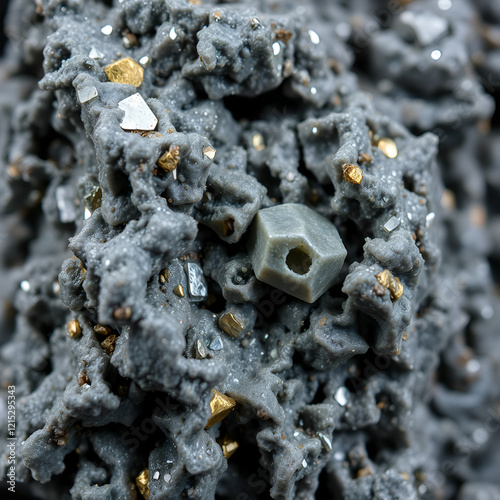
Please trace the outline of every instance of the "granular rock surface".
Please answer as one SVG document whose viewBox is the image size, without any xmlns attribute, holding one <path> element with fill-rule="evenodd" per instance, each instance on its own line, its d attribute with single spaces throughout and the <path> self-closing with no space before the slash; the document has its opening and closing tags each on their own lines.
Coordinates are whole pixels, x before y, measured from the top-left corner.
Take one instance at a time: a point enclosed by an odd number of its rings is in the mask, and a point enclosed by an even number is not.
<svg viewBox="0 0 500 500">
<path fill-rule="evenodd" d="M 500 147 L 495 101 L 500 83 L 500 3 L 460 0 L 348 1 L 11 0 L 4 26 L 8 39 L 0 65 L 0 353 L 2 437 L 7 439 L 7 390 L 16 386 L 16 493 L 25 498 L 218 500 L 293 499 L 401 500 L 426 499 L 500 499 L 500 352 L 498 290 L 500 271 Z M 304 204 L 336 226 L 348 255 L 334 285 L 311 304 L 256 279 L 250 255 L 252 223 L 258 211 L 284 204 Z M 5 453 L 0 460 L 3 478 L 10 467 Z"/>
</svg>

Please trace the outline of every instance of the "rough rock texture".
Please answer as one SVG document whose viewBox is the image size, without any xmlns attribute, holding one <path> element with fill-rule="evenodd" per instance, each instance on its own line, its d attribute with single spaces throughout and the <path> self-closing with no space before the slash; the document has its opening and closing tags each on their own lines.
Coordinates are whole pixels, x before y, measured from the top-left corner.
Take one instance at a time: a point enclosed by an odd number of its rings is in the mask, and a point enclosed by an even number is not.
<svg viewBox="0 0 500 500">
<path fill-rule="evenodd" d="M 7 386 L 16 386 L 17 490 L 30 498 L 137 499 L 136 476 L 148 468 L 150 499 L 225 500 L 343 498 L 350 500 L 426 499 L 496 500 L 500 486 L 500 356 L 498 284 L 500 278 L 499 131 L 493 104 L 500 84 L 500 9 L 498 2 L 455 0 L 395 2 L 357 0 L 352 2 L 147 0 L 11 0 L 5 28 L 10 41 L 0 64 L 0 346 L 1 402 L 7 402 Z M 348 253 L 336 284 L 311 305 L 257 280 L 247 252 L 248 229 L 258 209 L 301 202 L 333 222 Z M 154 132 L 123 131 L 120 102 L 138 91 L 159 121 Z M 141 87 L 109 81 L 103 67 L 129 56 L 145 69 Z M 213 388 L 235 399 L 237 408 L 222 422 L 206 430 Z M 199 263 L 208 282 L 208 300 L 190 301 L 185 263 Z M 358 166 L 364 177 L 359 185 L 346 180 L 344 165 Z M 222 319 L 231 314 L 241 327 L 235 336 L 224 331 Z M 222 446 L 227 439 L 240 445 L 227 460 Z M 168 153 L 175 170 L 163 169 L 157 161 Z M 98 96 L 82 103 L 78 97 L 96 88 Z M 66 323 L 78 320 L 78 332 L 70 337 Z M 6 405 L 1 405 L 2 422 L 7 422 Z"/>
</svg>

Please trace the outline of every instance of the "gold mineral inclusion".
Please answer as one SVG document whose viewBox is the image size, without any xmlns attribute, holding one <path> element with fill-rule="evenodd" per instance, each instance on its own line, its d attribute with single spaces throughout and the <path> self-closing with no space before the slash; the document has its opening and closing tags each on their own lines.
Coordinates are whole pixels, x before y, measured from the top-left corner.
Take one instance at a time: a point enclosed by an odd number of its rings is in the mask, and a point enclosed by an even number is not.
<svg viewBox="0 0 500 500">
<path fill-rule="evenodd" d="M 355 184 L 360 184 L 362 180 L 363 176 L 362 171 L 359 166 L 351 164 L 344 164 L 342 168 L 343 170 L 343 179 L 348 182 Z"/>
<path fill-rule="evenodd" d="M 211 415 L 205 427 L 207 429 L 213 426 L 221 421 L 232 411 L 236 404 L 236 401 L 232 398 L 223 394 L 216 390 L 212 389 L 213 396 L 210 403 Z"/>
<path fill-rule="evenodd" d="M 204 148 L 203 149 L 202 151 L 205 156 L 206 156 L 211 160 L 213 160 L 215 157 L 216 151 L 213 147 L 209 146 Z"/>
<path fill-rule="evenodd" d="M 238 320 L 233 313 L 227 313 L 220 317 L 218 321 L 219 326 L 224 332 L 228 334 L 234 338 L 236 338 L 243 329 L 245 324 L 239 321 Z"/>
<path fill-rule="evenodd" d="M 404 288 L 398 278 L 393 275 L 390 271 L 386 269 L 376 275 L 376 277 L 379 283 L 390 291 L 391 299 L 393 301 L 400 299 L 403 294 Z"/>
<path fill-rule="evenodd" d="M 112 63 L 104 68 L 104 71 L 109 80 L 109 81 L 117 83 L 128 84 L 138 87 L 143 83 L 144 70 L 141 65 L 129 57 L 127 57 Z"/>
<path fill-rule="evenodd" d="M 392 139 L 388 138 L 381 138 L 376 142 L 376 146 L 380 149 L 385 156 L 392 159 L 398 157 L 398 151 L 397 147 L 395 143 Z"/>
<path fill-rule="evenodd" d="M 67 330 L 69 337 L 73 339 L 80 338 L 82 334 L 82 330 L 80 325 L 77 319 L 74 319 L 67 323 Z"/>
<path fill-rule="evenodd" d="M 170 270 L 168 268 L 164 268 L 161 272 L 159 276 L 159 279 L 162 284 L 166 283 L 169 279 L 171 274 Z"/>
<path fill-rule="evenodd" d="M 162 168 L 167 173 L 171 172 L 175 170 L 180 161 L 179 148 L 178 146 L 174 146 L 169 149 L 166 153 L 161 156 L 157 162 L 158 166 Z"/>
<path fill-rule="evenodd" d="M 239 443 L 233 439 L 230 438 L 227 436 L 218 441 L 222 449 L 224 455 L 227 460 L 239 447 Z"/>
<path fill-rule="evenodd" d="M 185 294 L 183 286 L 180 284 L 174 289 L 174 293 L 178 296 L 181 297 L 181 298 L 185 296 Z"/>
<path fill-rule="evenodd" d="M 137 476 L 136 480 L 136 484 L 139 491 L 143 497 L 147 500 L 149 500 L 150 496 L 149 487 L 149 470 L 145 469 Z"/>
</svg>

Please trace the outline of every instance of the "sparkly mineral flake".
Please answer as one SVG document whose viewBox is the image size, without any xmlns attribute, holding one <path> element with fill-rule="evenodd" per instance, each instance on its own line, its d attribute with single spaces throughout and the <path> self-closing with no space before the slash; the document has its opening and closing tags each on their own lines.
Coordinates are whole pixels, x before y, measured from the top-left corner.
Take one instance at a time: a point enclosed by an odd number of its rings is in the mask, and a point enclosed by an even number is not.
<svg viewBox="0 0 500 500">
<path fill-rule="evenodd" d="M 442 55 L 441 51 L 437 49 L 431 52 L 431 58 L 436 61 L 440 59 Z"/>
<path fill-rule="evenodd" d="M 77 92 L 80 103 L 85 103 L 93 99 L 99 95 L 96 87 L 94 86 L 90 86 L 82 89 Z"/>
<path fill-rule="evenodd" d="M 206 358 L 206 347 L 204 342 L 200 339 L 198 339 L 195 343 L 195 358 L 198 359 L 202 359 Z"/>
<path fill-rule="evenodd" d="M 118 107 L 126 113 L 120 125 L 123 130 L 136 130 L 147 131 L 154 130 L 158 124 L 158 120 L 147 104 L 139 93 L 137 93 L 119 102 Z"/>
<path fill-rule="evenodd" d="M 273 49 L 273 54 L 276 56 L 280 54 L 281 50 L 281 46 L 279 42 L 275 42 L 272 47 Z"/>
<path fill-rule="evenodd" d="M 304 468 L 308 467 L 306 466 L 308 465 L 306 460 L 304 459 L 302 462 L 303 469 Z"/>
<path fill-rule="evenodd" d="M 331 451 L 332 449 L 332 443 L 330 438 L 325 434 L 321 432 L 316 433 L 322 442 L 323 446 L 326 451 Z"/>
<path fill-rule="evenodd" d="M 308 30 L 308 34 L 310 39 L 313 44 L 319 44 L 320 42 L 320 38 L 318 34 L 314 31 L 312 30 Z"/>
<path fill-rule="evenodd" d="M 435 218 L 435 214 L 434 212 L 430 212 L 426 217 L 426 228 L 429 228 L 432 223 L 433 222 Z"/>
<path fill-rule="evenodd" d="M 55 191 L 56 202 L 59 212 L 60 221 L 63 223 L 69 223 L 74 222 L 76 218 L 75 199 L 75 191 L 73 186 L 58 186 Z"/>
<path fill-rule="evenodd" d="M 29 282 L 26 280 L 22 280 L 20 284 L 21 289 L 25 292 L 29 292 L 31 287 Z"/>
<path fill-rule="evenodd" d="M 105 55 L 94 47 L 93 46 L 89 53 L 89 57 L 95 60 L 99 60 L 104 58 Z"/>
<path fill-rule="evenodd" d="M 160 476 L 160 475 L 159 471 L 156 471 L 153 475 L 153 479 L 156 480 L 158 480 Z"/>
<path fill-rule="evenodd" d="M 178 37 L 178 35 L 176 30 L 173 26 L 169 32 L 169 38 L 172 40 L 176 40 Z"/>
<path fill-rule="evenodd" d="M 316 135 L 318 133 L 318 129 L 317 127 L 313 127 L 311 131 L 312 133 L 312 134 Z"/>
<path fill-rule="evenodd" d="M 394 230 L 400 225 L 400 221 L 398 217 L 394 216 L 393 216 L 384 224 L 383 228 L 389 233 L 390 233 Z"/>
<path fill-rule="evenodd" d="M 150 59 L 149 58 L 148 56 L 143 56 L 143 57 L 139 59 L 139 63 L 142 65 L 144 65 L 148 64 Z"/>
<path fill-rule="evenodd" d="M 310 91 L 312 95 L 316 95 L 317 93 L 317 88 L 315 87 L 311 87 Z"/>
<path fill-rule="evenodd" d="M 250 25 L 254 30 L 258 28 L 261 24 L 259 19 L 255 17 L 256 18 L 252 18 L 250 22 Z"/>
<path fill-rule="evenodd" d="M 202 153 L 203 151 L 204 156 L 208 157 L 211 160 L 215 159 L 216 151 L 213 147 L 209 146 L 206 146 L 208 147 L 203 148 Z"/>
<path fill-rule="evenodd" d="M 111 35 L 113 31 L 113 27 L 110 25 L 105 25 L 105 26 L 101 28 L 101 32 L 105 35 L 107 36 Z"/>
<path fill-rule="evenodd" d="M 334 393 L 334 398 L 340 406 L 345 406 L 347 403 L 347 388 L 345 387 L 341 387 Z"/>
<path fill-rule="evenodd" d="M 208 294 L 208 290 L 202 268 L 198 264 L 194 263 L 188 263 L 186 266 L 186 272 L 189 284 L 188 287 L 190 299 L 195 302 L 203 301 L 207 298 Z"/>
<path fill-rule="evenodd" d="M 219 335 L 215 335 L 211 341 L 210 345 L 209 343 L 209 348 L 214 351 L 217 351 L 222 350 L 223 346 L 222 340 L 220 336 Z"/>
<path fill-rule="evenodd" d="M 265 149 L 266 147 L 263 135 L 260 133 L 256 133 L 253 135 L 252 142 L 253 146 L 257 151 L 261 151 Z"/>
</svg>

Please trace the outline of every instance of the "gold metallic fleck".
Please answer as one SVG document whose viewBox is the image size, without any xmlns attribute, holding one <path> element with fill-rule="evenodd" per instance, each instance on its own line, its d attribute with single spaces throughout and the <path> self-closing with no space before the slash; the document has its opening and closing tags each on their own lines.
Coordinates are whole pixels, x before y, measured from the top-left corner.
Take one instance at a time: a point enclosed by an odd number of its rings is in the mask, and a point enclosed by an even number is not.
<svg viewBox="0 0 500 500">
<path fill-rule="evenodd" d="M 120 307 L 116 308 L 113 312 L 113 317 L 118 320 L 127 320 L 131 317 L 132 313 L 132 310 L 130 306 L 125 306 L 127 307 Z"/>
<path fill-rule="evenodd" d="M 223 394 L 216 390 L 212 389 L 213 396 L 210 405 L 211 415 L 205 427 L 207 429 L 215 425 L 224 419 L 233 410 L 236 405 L 236 401 L 232 398 Z"/>
<path fill-rule="evenodd" d="M 102 348 L 105 350 L 108 355 L 112 356 L 114 352 L 115 348 L 115 345 L 118 337 L 114 334 L 110 334 L 101 344 Z"/>
<path fill-rule="evenodd" d="M 392 159 L 398 157 L 398 151 L 397 147 L 395 143 L 392 139 L 388 138 L 381 138 L 376 141 L 376 145 L 382 152 L 385 156 Z"/>
<path fill-rule="evenodd" d="M 404 288 L 399 279 L 393 275 L 390 271 L 386 269 L 376 275 L 376 277 L 379 283 L 390 291 L 391 300 L 394 301 L 400 299 L 403 294 Z"/>
<path fill-rule="evenodd" d="M 183 297 L 185 297 L 185 294 L 183 286 L 180 283 L 173 291 L 176 295 L 182 298 Z"/>
<path fill-rule="evenodd" d="M 150 476 L 149 471 L 148 469 L 144 469 L 137 477 L 136 480 L 136 484 L 139 491 L 144 498 L 145 500 L 149 500 L 150 496 L 149 485 Z"/>
<path fill-rule="evenodd" d="M 218 323 L 219 327 L 226 333 L 234 338 L 237 338 L 240 332 L 244 329 L 245 323 L 238 320 L 233 313 L 227 313 L 219 318 Z"/>
<path fill-rule="evenodd" d="M 81 338 L 82 334 L 82 330 L 80 325 L 77 319 L 74 319 L 67 323 L 67 332 L 69 337 L 73 339 Z"/>
<path fill-rule="evenodd" d="M 202 153 L 211 160 L 215 159 L 216 151 L 213 147 L 210 146 L 206 146 L 208 147 L 203 148 Z"/>
<path fill-rule="evenodd" d="M 139 88 L 143 82 L 144 70 L 141 65 L 131 58 L 127 57 L 119 60 L 103 68 L 108 80 L 112 82 L 132 85 Z"/>
<path fill-rule="evenodd" d="M 87 208 L 90 212 L 94 212 L 96 209 L 101 207 L 102 199 L 102 192 L 101 187 L 97 186 L 92 189 L 91 193 L 84 198 L 84 202 Z"/>
<path fill-rule="evenodd" d="M 343 178 L 344 180 L 353 184 L 360 184 L 363 178 L 363 173 L 359 166 L 351 164 L 344 164 L 342 168 L 343 172 Z"/>
<path fill-rule="evenodd" d="M 230 458 L 239 447 L 239 443 L 235 440 L 230 438 L 228 435 L 224 437 L 217 440 L 218 444 L 221 446 L 224 456 L 226 459 Z"/>
<path fill-rule="evenodd" d="M 110 327 L 98 324 L 94 326 L 94 332 L 99 334 L 108 336 L 107 335 L 111 334 L 112 331 Z"/>
<path fill-rule="evenodd" d="M 157 162 L 157 165 L 162 168 L 165 172 L 169 173 L 176 169 L 179 163 L 180 159 L 180 151 L 178 146 L 171 146 L 169 150 L 161 156 Z"/>
<path fill-rule="evenodd" d="M 372 161 L 372 157 L 370 154 L 366 153 L 360 153 L 358 158 L 360 163 L 369 163 Z"/>
<path fill-rule="evenodd" d="M 164 268 L 160 273 L 159 278 L 160 283 L 164 284 L 164 283 L 168 282 L 169 278 L 170 278 L 171 274 L 170 270 L 168 268 Z"/>
</svg>

